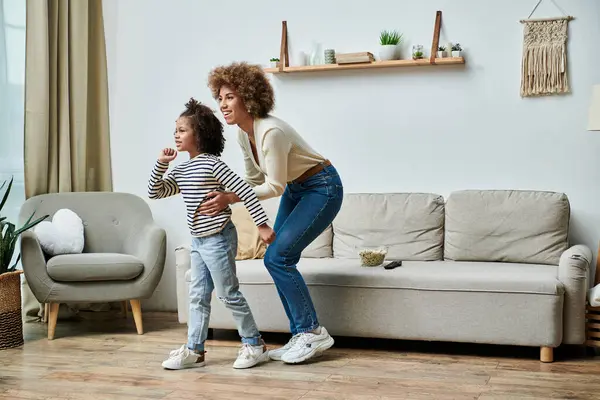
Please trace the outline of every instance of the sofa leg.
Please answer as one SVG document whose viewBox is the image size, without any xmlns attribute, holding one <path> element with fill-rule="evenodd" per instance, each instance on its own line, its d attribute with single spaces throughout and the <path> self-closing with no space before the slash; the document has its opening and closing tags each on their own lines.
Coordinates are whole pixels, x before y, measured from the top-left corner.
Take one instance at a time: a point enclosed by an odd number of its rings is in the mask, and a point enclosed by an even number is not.
<svg viewBox="0 0 600 400">
<path fill-rule="evenodd" d="M 134 319 L 138 335 L 142 335 L 143 334 L 142 313 L 140 300 L 130 300 L 130 302 Z"/>
<path fill-rule="evenodd" d="M 549 363 L 553 362 L 553 348 L 551 347 L 541 347 L 540 350 L 540 361 L 545 363 Z"/>
<path fill-rule="evenodd" d="M 48 340 L 54 340 L 56 326 L 60 303 L 50 303 L 48 309 L 49 309 L 48 324 Z"/>
</svg>

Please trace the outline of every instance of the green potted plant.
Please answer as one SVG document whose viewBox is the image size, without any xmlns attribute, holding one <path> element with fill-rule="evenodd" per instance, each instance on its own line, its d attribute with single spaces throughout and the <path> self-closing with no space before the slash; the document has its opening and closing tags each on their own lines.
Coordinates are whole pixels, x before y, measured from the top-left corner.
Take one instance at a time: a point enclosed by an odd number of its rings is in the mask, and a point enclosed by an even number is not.
<svg viewBox="0 0 600 400">
<path fill-rule="evenodd" d="M 452 45 L 452 57 L 461 57 L 461 55 L 462 49 L 460 44 L 458 43 Z"/>
<path fill-rule="evenodd" d="M 389 60 L 393 60 L 398 59 L 398 47 L 401 42 L 403 38 L 403 34 L 401 34 L 394 30 L 394 31 L 383 30 L 380 34 L 380 38 L 379 59 L 384 61 Z"/>
<path fill-rule="evenodd" d="M 20 276 L 22 271 L 16 269 L 20 257 L 20 253 L 15 262 L 12 261 L 18 239 L 21 233 L 36 225 L 48 217 L 47 215 L 32 221 L 33 213 L 23 226 L 17 229 L 15 225 L 7 220 L 7 217 L 2 216 L 2 210 L 9 196 L 13 181 L 12 177 L 0 202 L 0 349 L 11 348 L 21 346 L 24 342 L 23 335 L 21 309 L 21 285 Z M 6 181 L 0 185 L 0 191 L 5 187 Z"/>
<path fill-rule="evenodd" d="M 278 58 L 271 58 L 270 60 L 270 64 L 272 68 L 278 68 L 279 66 L 280 59 Z"/>
<path fill-rule="evenodd" d="M 446 53 L 446 47 L 444 46 L 440 46 L 438 47 L 437 58 L 444 58 Z"/>
<path fill-rule="evenodd" d="M 423 46 L 424 45 L 416 44 L 418 45 L 413 45 L 413 51 L 412 56 L 413 60 L 421 59 L 424 57 Z"/>
</svg>

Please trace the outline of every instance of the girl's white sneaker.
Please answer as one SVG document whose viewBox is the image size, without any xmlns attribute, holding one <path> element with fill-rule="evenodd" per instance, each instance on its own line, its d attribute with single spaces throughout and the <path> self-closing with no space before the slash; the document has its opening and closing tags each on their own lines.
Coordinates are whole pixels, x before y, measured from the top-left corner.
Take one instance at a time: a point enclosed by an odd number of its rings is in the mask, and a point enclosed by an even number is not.
<svg viewBox="0 0 600 400">
<path fill-rule="evenodd" d="M 255 346 L 245 343 L 244 343 L 238 352 L 238 356 L 236 360 L 233 365 L 233 368 L 239 369 L 243 369 L 252 367 L 262 362 L 268 361 L 269 357 L 269 353 L 265 344 Z"/>
<path fill-rule="evenodd" d="M 176 370 L 195 367 L 201 367 L 205 365 L 205 360 L 204 351 L 202 354 L 196 353 L 188 349 L 186 345 L 182 345 L 179 349 L 170 352 L 169 358 L 162 363 L 163 368 L 170 370 Z"/>
</svg>

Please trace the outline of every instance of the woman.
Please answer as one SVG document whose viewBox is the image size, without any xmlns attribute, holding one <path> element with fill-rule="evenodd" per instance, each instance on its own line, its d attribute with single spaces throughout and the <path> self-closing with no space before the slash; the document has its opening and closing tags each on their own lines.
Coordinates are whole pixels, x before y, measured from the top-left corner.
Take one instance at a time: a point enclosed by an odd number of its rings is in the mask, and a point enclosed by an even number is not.
<svg viewBox="0 0 600 400">
<path fill-rule="evenodd" d="M 239 126 L 238 139 L 244 155 L 246 175 L 245 180 L 251 185 L 260 200 L 282 196 L 274 227 L 276 235 L 274 242 L 268 246 L 264 259 L 265 265 L 274 281 L 289 321 L 292 338 L 284 347 L 269 352 L 270 358 L 288 363 L 299 363 L 318 355 L 332 346 L 334 341 L 325 328 L 320 325 L 308 288 L 297 267 L 302 251 L 331 224 L 341 207 L 343 196 L 342 182 L 334 166 L 325 158 L 317 152 L 287 123 L 269 114 L 274 106 L 274 91 L 261 67 L 244 63 L 235 63 L 217 68 L 209 74 L 209 86 L 227 123 Z M 212 215 L 241 200 L 232 192 L 224 193 L 216 192 L 199 209 L 201 214 Z"/>
</svg>

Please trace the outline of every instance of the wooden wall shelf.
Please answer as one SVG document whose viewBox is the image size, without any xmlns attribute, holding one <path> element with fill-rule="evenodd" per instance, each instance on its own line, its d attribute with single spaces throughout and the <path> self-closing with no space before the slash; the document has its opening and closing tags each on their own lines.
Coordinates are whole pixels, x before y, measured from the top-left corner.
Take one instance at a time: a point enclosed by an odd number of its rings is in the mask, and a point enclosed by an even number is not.
<svg viewBox="0 0 600 400">
<path fill-rule="evenodd" d="M 367 63 L 345 64 L 330 64 L 303 66 L 289 66 L 289 59 L 287 38 L 288 34 L 287 29 L 287 21 L 282 21 L 282 31 L 280 51 L 280 61 L 278 67 L 274 68 L 264 68 L 265 73 L 274 73 L 272 74 L 289 73 L 320 72 L 331 71 L 352 70 L 382 68 L 405 67 L 430 66 L 439 66 L 465 64 L 464 57 L 436 58 L 440 33 L 442 12 L 437 10 L 435 21 L 433 37 L 430 57 L 428 59 L 408 60 L 378 61 Z"/>
<path fill-rule="evenodd" d="M 265 72 L 274 74 L 283 73 L 321 72 L 326 71 L 354 70 L 359 69 L 387 68 L 402 67 L 431 66 L 438 66 L 464 64 L 465 62 L 463 57 L 457 57 L 453 58 L 436 58 L 433 63 L 429 59 L 407 60 L 379 61 L 368 63 L 346 64 L 330 64 L 303 66 L 282 67 L 284 69 L 274 68 L 266 68 Z"/>
</svg>

